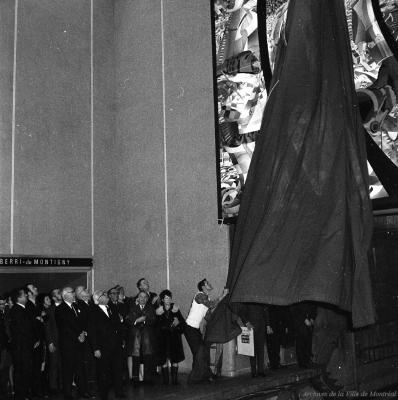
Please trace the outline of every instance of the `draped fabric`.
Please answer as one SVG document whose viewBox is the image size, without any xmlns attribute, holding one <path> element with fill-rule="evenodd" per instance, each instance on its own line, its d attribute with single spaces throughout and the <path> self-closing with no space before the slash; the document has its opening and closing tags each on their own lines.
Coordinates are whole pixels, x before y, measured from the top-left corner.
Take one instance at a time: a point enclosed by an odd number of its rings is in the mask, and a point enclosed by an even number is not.
<svg viewBox="0 0 398 400">
<path fill-rule="evenodd" d="M 371 205 L 368 194 L 365 142 L 354 89 L 352 63 L 343 0 L 290 0 L 285 35 L 278 50 L 271 90 L 264 113 L 262 124 L 246 182 L 232 247 L 227 284 L 230 294 L 215 312 L 208 325 L 207 340 L 219 342 L 229 340 L 236 332 L 231 330 L 229 305 L 241 302 L 254 302 L 285 305 L 307 300 L 329 303 L 351 312 L 355 328 L 371 324 L 375 320 L 368 266 L 368 253 L 372 231 Z"/>
</svg>

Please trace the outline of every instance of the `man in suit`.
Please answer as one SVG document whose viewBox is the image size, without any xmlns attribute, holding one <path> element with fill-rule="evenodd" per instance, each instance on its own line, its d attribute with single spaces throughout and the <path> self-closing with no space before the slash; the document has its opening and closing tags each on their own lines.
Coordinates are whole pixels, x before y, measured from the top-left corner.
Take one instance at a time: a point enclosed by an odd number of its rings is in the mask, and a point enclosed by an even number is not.
<svg viewBox="0 0 398 400">
<path fill-rule="evenodd" d="M 96 291 L 93 295 L 94 305 L 91 310 L 89 330 L 90 343 L 97 361 L 98 379 L 99 393 L 102 400 L 107 400 L 112 383 L 114 388 L 116 398 L 125 398 L 122 385 L 123 357 L 123 340 L 122 323 L 118 313 L 113 313 L 108 305 L 109 299 L 106 291 Z"/>
<path fill-rule="evenodd" d="M 273 370 L 281 368 L 280 359 L 280 352 L 281 346 L 286 344 L 286 340 L 288 324 L 288 306 L 272 305 L 267 305 L 266 308 L 267 313 L 266 314 L 267 319 L 266 328 L 266 339 L 269 362 L 269 367 Z"/>
<path fill-rule="evenodd" d="M 259 376 L 263 377 L 265 376 L 264 361 L 264 352 L 266 333 L 266 323 L 267 319 L 266 314 L 266 308 L 264 304 L 258 303 L 242 303 L 240 306 L 239 315 L 245 325 L 249 329 L 253 329 L 254 333 L 254 357 L 250 357 L 250 363 L 252 376 L 255 377 Z"/>
<path fill-rule="evenodd" d="M 137 281 L 136 285 L 139 292 L 137 295 L 132 298 L 132 303 L 137 303 L 138 295 L 142 292 L 146 293 L 148 297 L 147 304 L 151 304 L 155 311 L 158 306 L 158 302 L 159 298 L 156 292 L 150 292 L 150 286 L 148 280 L 145 278 L 141 278 Z M 153 340 L 155 344 L 155 352 L 152 357 L 153 365 L 154 372 L 162 369 L 160 364 L 159 366 L 159 361 L 156 352 L 158 345 L 159 340 L 157 336 L 158 332 L 155 332 Z"/>
<path fill-rule="evenodd" d="M 0 399 L 7 394 L 8 372 L 8 368 L 7 361 L 8 355 L 9 339 L 6 326 L 6 297 L 0 294 Z"/>
<path fill-rule="evenodd" d="M 302 368 L 309 368 L 313 365 L 312 358 L 312 339 L 314 323 L 316 316 L 316 311 L 317 307 L 315 302 L 305 301 L 290 306 L 290 313 L 293 321 L 295 341 L 296 341 L 296 353 L 298 365 Z"/>
<path fill-rule="evenodd" d="M 127 315 L 131 301 L 132 301 L 131 297 L 126 296 L 124 287 L 120 286 L 121 285 L 116 285 L 116 287 L 118 291 L 118 303 L 122 305 L 122 309 L 125 310 L 125 315 Z"/>
<path fill-rule="evenodd" d="M 38 347 L 34 349 L 33 355 L 32 376 L 32 394 L 36 396 L 41 397 L 42 393 L 41 380 L 41 368 L 43 360 L 43 355 L 45 343 L 44 342 L 44 331 L 43 320 L 38 306 L 36 303 L 36 299 L 38 295 L 38 288 L 34 284 L 30 283 L 26 285 L 26 291 L 28 296 L 28 300 L 26 304 L 26 309 L 31 315 L 34 320 L 35 324 L 34 324 L 36 332 L 35 333 L 39 339 L 40 343 Z"/>
<path fill-rule="evenodd" d="M 55 315 L 58 328 L 60 351 L 62 367 L 62 378 L 64 399 L 72 399 L 72 385 L 74 377 L 80 397 L 89 398 L 83 377 L 83 356 L 80 345 L 86 341 L 86 332 L 82 329 L 78 315 L 79 311 L 75 304 L 75 291 L 70 287 L 66 287 L 62 289 L 61 294 L 63 301 L 55 310 Z"/>
<path fill-rule="evenodd" d="M 122 328 L 123 340 L 127 342 L 128 327 L 126 323 L 126 317 L 128 313 L 131 302 L 131 298 L 127 298 L 124 292 L 124 288 L 119 285 L 117 285 L 108 290 L 109 301 L 108 305 L 110 308 L 112 313 L 118 314 L 121 320 L 122 324 Z M 125 345 L 123 352 L 123 381 L 127 381 L 129 376 L 127 350 Z M 132 371 L 132 365 L 130 362 L 130 368 Z"/>
<path fill-rule="evenodd" d="M 58 330 L 55 317 L 55 310 L 62 302 L 61 291 L 57 287 L 51 291 L 50 296 L 52 301 L 52 305 L 47 311 L 48 321 L 45 325 L 45 335 L 47 346 L 49 367 L 48 367 L 50 395 L 56 395 L 60 389 L 61 366 L 59 350 Z"/>
<path fill-rule="evenodd" d="M 14 368 L 14 385 L 15 395 L 14 400 L 24 400 L 30 396 L 32 384 L 32 376 L 33 354 L 34 349 L 37 349 L 40 343 L 38 336 L 36 335 L 35 322 L 31 314 L 26 308 L 27 298 L 27 294 L 24 287 L 13 292 L 11 297 L 14 304 L 10 311 L 11 350 Z"/>
<path fill-rule="evenodd" d="M 80 345 L 83 356 L 83 362 L 84 366 L 83 373 L 84 384 L 89 394 L 93 396 L 95 392 L 96 380 L 96 362 L 91 347 L 89 337 L 82 343 Z M 78 286 L 75 288 L 76 302 L 79 312 L 79 322 L 82 329 L 89 335 L 88 328 L 90 314 L 92 305 L 90 301 L 90 294 L 87 288 L 83 286 Z"/>
<path fill-rule="evenodd" d="M 156 310 L 157 306 L 158 296 L 156 293 L 150 291 L 150 288 L 148 280 L 146 278 L 142 278 L 137 281 L 136 285 L 139 291 L 140 292 L 134 297 L 133 298 L 133 302 L 137 302 L 138 297 L 139 293 L 143 292 L 147 293 L 148 299 L 148 304 L 151 304 Z"/>
<path fill-rule="evenodd" d="M 124 318 L 125 318 L 127 314 L 129 309 L 129 305 L 127 300 L 125 296 L 124 295 L 124 290 L 121 286 L 117 285 L 108 290 L 107 295 L 108 293 L 109 301 L 108 306 L 110 307 L 112 312 L 116 312 Z"/>
<path fill-rule="evenodd" d="M 145 292 L 139 292 L 137 299 L 137 304 L 132 304 L 126 319 L 129 329 L 128 336 L 127 353 L 132 359 L 132 371 L 133 385 L 136 386 L 138 382 L 140 359 L 141 355 L 143 357 L 144 365 L 144 382 L 148 384 L 152 384 L 153 365 L 153 359 L 156 347 L 154 327 L 156 319 L 155 311 L 152 304 L 149 304 L 148 299 L 148 294 Z"/>
</svg>

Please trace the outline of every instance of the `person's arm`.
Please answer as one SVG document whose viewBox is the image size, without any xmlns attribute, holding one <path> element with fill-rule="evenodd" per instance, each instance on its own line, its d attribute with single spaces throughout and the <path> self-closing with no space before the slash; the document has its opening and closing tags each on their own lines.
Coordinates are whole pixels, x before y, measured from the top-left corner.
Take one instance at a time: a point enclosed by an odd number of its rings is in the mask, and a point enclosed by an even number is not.
<svg viewBox="0 0 398 400">
<path fill-rule="evenodd" d="M 98 340 L 98 323 L 99 325 L 97 309 L 95 308 L 94 307 L 99 307 L 94 305 L 93 308 L 90 312 L 88 316 L 87 331 L 88 329 L 88 343 L 94 353 L 94 355 L 98 358 L 100 358 L 95 355 L 97 350 L 99 351 L 100 350 Z"/>
<path fill-rule="evenodd" d="M 48 346 L 48 350 L 52 353 L 56 351 L 56 347 L 58 344 L 58 330 L 55 319 L 55 312 L 53 309 L 52 311 L 48 313 L 48 319 L 44 326 L 45 328 L 45 333 L 46 341 Z"/>
<path fill-rule="evenodd" d="M 273 307 L 271 306 L 264 306 L 264 314 L 266 327 L 266 331 L 268 335 L 273 334 L 273 330 L 271 325 L 270 312 L 270 307 Z"/>
<path fill-rule="evenodd" d="M 147 308 L 145 312 L 145 325 L 148 326 L 154 325 L 156 321 L 156 316 L 155 311 L 152 306 Z"/>
<path fill-rule="evenodd" d="M 222 299 L 226 297 L 228 293 L 228 289 L 224 289 L 222 294 L 219 298 L 211 301 L 207 295 L 203 293 L 199 293 L 195 296 L 195 300 L 198 304 L 202 304 L 209 308 L 210 309 L 214 309 Z"/>
<path fill-rule="evenodd" d="M 135 303 L 132 303 L 129 308 L 124 319 L 124 323 L 125 322 L 127 326 L 133 326 L 136 318 L 137 318 L 137 316 L 135 312 L 134 313 L 134 308 L 133 304 Z"/>
<path fill-rule="evenodd" d="M 198 293 L 195 297 L 195 301 L 199 304 L 203 304 L 204 305 L 208 308 L 211 309 L 215 307 L 218 303 L 218 301 L 216 300 L 210 300 L 208 296 L 206 294 L 202 293 Z"/>
</svg>

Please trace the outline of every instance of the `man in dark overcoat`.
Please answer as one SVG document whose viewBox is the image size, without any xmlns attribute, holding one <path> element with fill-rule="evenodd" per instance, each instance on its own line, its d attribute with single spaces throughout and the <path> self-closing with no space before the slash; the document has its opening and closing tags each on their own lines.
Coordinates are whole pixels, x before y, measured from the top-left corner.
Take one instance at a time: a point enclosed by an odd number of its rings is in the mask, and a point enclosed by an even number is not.
<svg viewBox="0 0 398 400">
<path fill-rule="evenodd" d="M 14 304 L 10 311 L 10 316 L 11 351 L 14 368 L 14 387 L 15 395 L 14 400 L 24 400 L 31 396 L 32 380 L 33 353 L 40 343 L 35 326 L 35 321 L 31 314 L 26 308 L 27 298 L 27 294 L 24 288 L 14 291 L 11 297 Z"/>
<path fill-rule="evenodd" d="M 127 347 L 127 354 L 133 358 L 133 385 L 137 386 L 139 374 L 140 356 L 143 356 L 144 366 L 144 382 L 148 384 L 152 384 L 153 365 L 153 359 L 156 347 L 154 327 L 156 320 L 155 311 L 153 305 L 148 302 L 148 294 L 142 291 L 138 294 L 136 303 L 131 304 L 130 310 L 126 318 L 127 323 L 129 327 Z"/>
<path fill-rule="evenodd" d="M 91 309 L 89 323 L 89 336 L 92 349 L 97 362 L 98 381 L 99 393 L 102 400 L 107 400 L 108 398 L 110 387 L 113 386 L 115 391 L 116 398 L 124 398 L 122 383 L 123 373 L 123 334 L 122 323 L 118 313 L 114 313 L 108 305 L 109 299 L 106 291 L 96 291 L 93 295 L 94 304 Z"/>
<path fill-rule="evenodd" d="M 79 321 L 78 313 L 78 309 L 75 304 L 75 291 L 70 287 L 66 287 L 62 289 L 62 296 L 63 302 L 55 309 L 55 315 L 58 328 L 61 360 L 62 366 L 62 380 L 64 396 L 65 399 L 72 399 L 72 385 L 74 378 L 80 397 L 89 398 L 83 375 L 83 356 L 80 345 L 86 340 L 86 333 L 82 328 Z"/>
</svg>

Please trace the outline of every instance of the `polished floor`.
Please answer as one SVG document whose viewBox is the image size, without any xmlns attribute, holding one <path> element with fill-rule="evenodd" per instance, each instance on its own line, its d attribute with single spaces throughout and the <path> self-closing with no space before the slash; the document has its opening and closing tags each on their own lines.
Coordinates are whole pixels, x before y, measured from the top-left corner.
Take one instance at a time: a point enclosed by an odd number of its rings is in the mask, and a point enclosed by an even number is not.
<svg viewBox="0 0 398 400">
<path fill-rule="evenodd" d="M 128 399 L 143 400 L 230 400 L 234 399 L 238 400 L 258 392 L 265 392 L 270 394 L 279 388 L 306 381 L 318 375 L 320 372 L 314 369 L 304 370 L 294 367 L 290 367 L 285 369 L 274 371 L 269 371 L 265 378 L 253 378 L 249 375 L 245 375 L 232 378 L 219 378 L 212 383 L 192 384 L 188 385 L 186 376 L 181 376 L 181 384 L 177 386 L 167 386 L 159 385 L 128 390 Z"/>
<path fill-rule="evenodd" d="M 294 384 L 303 383 L 319 374 L 319 370 L 313 369 L 303 370 L 296 367 L 290 367 L 284 369 L 268 372 L 265 378 L 253 378 L 249 375 L 245 375 L 232 378 L 221 377 L 210 383 L 192 384 L 187 384 L 187 375 L 180 374 L 180 384 L 176 386 L 172 385 L 162 385 L 159 378 L 155 385 L 150 387 L 146 386 L 141 386 L 137 388 L 128 387 L 126 391 L 126 398 L 129 400 L 230 400 L 234 399 L 238 400 L 254 393 L 263 392 L 270 393 L 274 392 L 276 388 L 285 387 Z M 113 400 L 113 396 L 110 396 L 110 400 Z"/>
<path fill-rule="evenodd" d="M 312 378 L 318 375 L 320 371 L 316 369 L 303 370 L 295 366 L 290 367 L 274 371 L 268 371 L 265 377 L 261 377 L 253 378 L 249 375 L 244 375 L 232 378 L 221 377 L 210 383 L 192 384 L 187 384 L 187 374 L 179 374 L 180 385 L 162 385 L 159 377 L 157 377 L 153 386 L 140 386 L 136 388 L 128 386 L 125 391 L 127 400 L 236 400 L 254 398 L 258 399 L 261 392 L 263 394 L 261 398 L 268 398 L 272 399 L 272 394 L 290 386 L 299 384 L 303 385 Z M 63 395 L 56 397 L 52 397 L 52 400 L 63 400 Z M 3 400 L 12 400 L 14 396 L 7 396 Z M 115 398 L 111 392 L 108 400 L 114 400 Z"/>
</svg>

